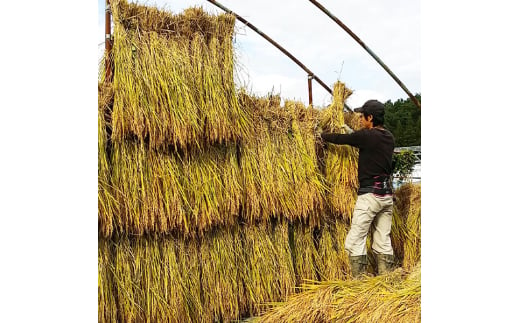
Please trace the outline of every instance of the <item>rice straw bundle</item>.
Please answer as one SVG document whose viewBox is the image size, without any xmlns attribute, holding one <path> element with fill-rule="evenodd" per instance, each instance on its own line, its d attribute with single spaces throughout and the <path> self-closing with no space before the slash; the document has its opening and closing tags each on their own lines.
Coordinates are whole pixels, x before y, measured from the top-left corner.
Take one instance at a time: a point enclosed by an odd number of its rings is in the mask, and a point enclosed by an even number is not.
<svg viewBox="0 0 520 323">
<path fill-rule="evenodd" d="M 296 286 L 301 286 L 306 280 L 314 281 L 318 281 L 316 261 L 319 257 L 314 240 L 314 228 L 306 225 L 300 222 L 296 222 L 293 227 L 294 239 L 294 246 L 293 250 L 294 256 L 294 263 L 296 279 Z"/>
<path fill-rule="evenodd" d="M 201 275 L 202 301 L 204 313 L 203 320 L 205 322 L 238 320 L 239 316 L 239 310 L 238 297 L 241 293 L 240 288 L 241 283 L 238 278 L 238 269 L 236 265 L 241 260 L 236 258 L 242 253 L 238 227 L 234 227 L 227 227 L 205 234 L 201 239 L 200 252 L 201 258 Z"/>
<path fill-rule="evenodd" d="M 236 148 L 234 145 L 229 147 L 209 147 L 204 150 L 197 153 L 191 153 L 186 156 L 181 161 L 183 169 L 184 185 L 189 213 L 190 220 L 188 233 L 192 233 L 196 230 L 201 232 L 217 225 L 231 225 L 235 224 L 239 214 L 240 203 L 243 195 L 242 180 L 238 163 Z"/>
<path fill-rule="evenodd" d="M 175 240 L 177 251 L 177 259 L 181 278 L 182 276 L 182 292 L 189 314 L 190 319 L 186 322 L 201 322 L 204 315 L 204 311 L 201 297 L 204 292 L 211 293 L 213 291 L 203 291 L 201 284 L 201 266 L 200 243 L 199 239 L 189 238 L 182 238 Z"/>
<path fill-rule="evenodd" d="M 394 261 L 396 262 L 396 266 L 401 266 L 404 258 L 404 247 L 407 237 L 406 219 L 402 217 L 395 203 L 394 202 L 392 221 L 391 234 L 390 234 L 392 246 L 394 253 Z"/>
<path fill-rule="evenodd" d="M 148 149 L 144 143 L 125 141 L 114 145 L 112 181 L 117 193 L 117 199 L 121 206 L 121 213 L 116 216 L 114 221 L 118 231 L 140 235 L 146 233 L 164 233 L 177 231 L 190 235 L 207 230 L 212 226 L 219 224 L 234 224 L 238 216 L 241 198 L 243 194 L 236 150 L 236 146 L 224 147 L 208 147 L 198 153 L 189 153 L 182 158 L 178 154 Z"/>
<path fill-rule="evenodd" d="M 126 322 L 135 321 L 157 321 L 191 322 L 190 312 L 192 304 L 189 294 L 185 292 L 186 288 L 186 279 L 180 265 L 184 263 L 178 260 L 177 244 L 177 240 L 171 236 L 160 237 L 140 237 L 133 239 L 119 235 L 113 244 L 115 251 L 115 258 L 110 262 L 103 262 L 103 270 L 113 272 L 113 281 L 110 286 L 103 285 L 104 296 L 112 287 L 116 292 L 115 301 L 117 308 L 111 316 L 111 322 L 117 312 L 117 320 Z M 106 245 L 110 242 L 102 242 Z"/>
<path fill-rule="evenodd" d="M 333 214 L 337 215 L 346 220 L 350 220 L 357 195 L 358 182 L 357 175 L 357 167 L 358 149 L 347 145 L 337 145 L 329 144 L 325 154 L 325 178 L 330 187 L 329 203 Z M 333 103 L 321 113 L 320 125 L 325 131 L 336 132 L 341 132 L 340 127 L 344 124 L 343 105 L 345 101 L 352 93 L 351 89 L 346 88 L 344 84 L 340 82 L 335 82 L 333 92 Z"/>
<path fill-rule="evenodd" d="M 99 232 L 106 237 L 113 233 L 113 225 L 112 221 L 115 215 L 119 213 L 119 206 L 116 201 L 111 186 L 111 174 L 109 162 L 109 158 L 107 150 L 109 149 L 107 128 L 110 123 L 106 120 L 109 115 L 113 98 L 113 92 L 111 86 L 107 85 L 100 85 L 98 88 L 98 224 Z"/>
<path fill-rule="evenodd" d="M 110 246 L 110 241 L 103 239 L 98 239 L 98 322 L 113 322 L 117 321 L 117 299 L 114 290 L 115 284 L 113 274 L 113 258 Z"/>
<path fill-rule="evenodd" d="M 409 273 L 400 269 L 384 275 L 360 280 L 340 281 L 331 281 L 305 285 L 303 293 L 292 295 L 285 304 L 280 304 L 253 321 L 260 322 L 365 322 L 420 322 L 421 294 L 421 285 L 420 264 Z"/>
<path fill-rule="evenodd" d="M 142 319 L 143 310 L 140 303 L 139 279 L 138 278 L 134 271 L 135 265 L 135 260 L 132 252 L 132 248 L 128 239 L 121 239 L 114 244 L 113 276 L 114 274 L 115 287 L 114 287 L 117 300 L 117 305 L 118 321 L 131 322 Z"/>
<path fill-rule="evenodd" d="M 398 215 L 403 218 L 406 224 L 405 234 L 404 247 L 403 268 L 408 269 L 414 267 L 421 259 L 421 184 L 406 183 L 396 191 L 396 207 L 398 211 Z"/>
<path fill-rule="evenodd" d="M 195 322 L 192 314 L 197 303 L 200 307 L 200 302 L 194 302 L 187 290 L 192 287 L 186 285 L 191 282 L 187 273 L 183 271 L 180 253 L 182 249 L 178 238 L 172 236 L 168 235 L 152 241 L 160 251 L 160 257 L 159 261 L 160 271 L 156 272 L 157 276 L 152 278 L 158 281 L 157 290 L 158 294 L 158 298 L 162 301 L 161 305 L 152 310 L 163 311 L 159 321 L 190 322 Z M 189 260 L 193 263 L 193 258 Z M 198 280 L 194 283 L 198 285 Z M 199 307 L 196 311 L 201 311 Z"/>
<path fill-rule="evenodd" d="M 117 216 L 114 222 L 120 232 L 140 235 L 146 233 L 158 233 L 167 232 L 175 228 L 188 228 L 188 221 L 184 206 L 185 194 L 183 188 L 182 168 L 176 158 L 153 150 L 148 150 L 144 144 L 130 141 L 124 141 L 119 144 L 114 144 L 112 182 L 116 191 L 117 199 L 121 206 L 121 212 Z"/>
<path fill-rule="evenodd" d="M 259 313 L 266 305 L 266 303 L 285 300 L 287 296 L 293 292 L 295 280 L 290 251 L 288 236 L 288 227 L 285 221 L 279 222 L 277 221 L 273 230 L 271 230 L 272 223 L 261 223 L 257 225 L 246 225 L 241 228 L 242 235 L 244 262 L 239 268 L 239 274 L 244 285 L 245 295 L 245 299 L 240 299 L 241 312 L 246 313 L 250 315 Z"/>
<path fill-rule="evenodd" d="M 293 186 L 295 191 L 296 201 L 292 207 L 296 212 L 297 216 L 290 219 L 292 220 L 309 217 L 309 225 L 317 225 L 325 207 L 325 189 L 324 178 L 318 167 L 318 158 L 316 154 L 315 144 L 314 125 L 317 121 L 317 111 L 311 108 L 304 108 L 303 103 L 285 100 L 285 108 L 292 116 L 290 133 L 289 134 L 290 141 L 288 147 L 283 147 L 286 152 L 291 163 L 292 169 Z"/>
<path fill-rule="evenodd" d="M 344 239 L 340 238 L 345 236 L 344 232 L 346 231 L 345 226 L 341 224 L 341 220 L 334 220 L 322 227 L 320 237 L 318 243 L 318 253 L 317 266 L 320 278 L 321 281 L 330 280 L 343 280 L 347 279 L 350 268 L 347 251 L 344 248 Z"/>
<path fill-rule="evenodd" d="M 234 68 L 234 56 L 232 42 L 235 19 L 233 15 L 210 16 L 200 8 L 192 8 L 179 15 L 174 15 L 166 11 L 133 4 L 128 4 L 123 0 L 112 3 L 114 22 L 114 44 L 113 53 L 115 69 L 114 78 L 115 96 L 113 118 L 114 131 L 112 136 L 115 141 L 134 135 L 140 139 L 149 141 L 151 147 L 170 145 L 186 150 L 192 147 L 201 147 L 207 144 L 238 140 L 247 132 L 249 125 L 249 114 L 239 107 L 234 88 L 233 72 Z"/>
<path fill-rule="evenodd" d="M 274 229 L 271 234 L 271 238 L 274 248 L 274 253 L 277 265 L 277 279 L 278 283 L 276 300 L 284 301 L 290 295 L 294 292 L 296 281 L 295 273 L 292 258 L 290 242 L 290 238 L 289 225 L 288 221 L 283 218 L 275 222 Z"/>
<path fill-rule="evenodd" d="M 253 128 L 252 135 L 246 139 L 243 143 L 241 158 L 241 169 L 243 174 L 244 184 L 244 217 L 248 223 L 253 223 L 258 220 L 266 220 L 278 214 L 282 214 L 282 210 L 279 202 L 280 196 L 279 192 L 283 190 L 286 186 L 282 188 L 279 186 L 285 184 L 281 179 L 283 175 L 279 175 L 281 169 L 277 165 L 279 158 L 276 154 L 276 147 L 269 132 L 269 122 L 268 115 L 269 111 L 279 106 L 279 97 L 272 100 L 266 98 L 262 99 L 249 96 L 242 92 L 239 97 L 240 106 L 247 107 L 253 111 Z"/>
<path fill-rule="evenodd" d="M 258 98 L 242 93 L 239 96 L 240 106 L 251 107 L 254 125 L 252 135 L 244 140 L 241 151 L 241 167 L 244 179 L 244 217 L 248 223 L 252 223 L 257 220 L 265 220 L 275 216 L 283 216 L 292 221 L 298 219 L 307 219 L 312 216 L 311 222 L 315 223 L 324 206 L 324 193 L 325 189 L 321 175 L 317 166 L 317 159 L 314 148 L 313 121 L 312 111 L 305 109 L 303 105 L 288 101 L 285 108 L 279 107 L 279 97 L 269 98 Z"/>
</svg>

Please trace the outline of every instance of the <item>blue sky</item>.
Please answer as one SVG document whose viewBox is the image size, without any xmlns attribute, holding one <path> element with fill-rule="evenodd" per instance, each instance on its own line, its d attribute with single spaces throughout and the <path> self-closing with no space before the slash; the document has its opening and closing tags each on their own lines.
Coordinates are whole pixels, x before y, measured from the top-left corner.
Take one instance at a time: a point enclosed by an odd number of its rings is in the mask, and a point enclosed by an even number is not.
<svg viewBox="0 0 520 323">
<path fill-rule="evenodd" d="M 406 93 L 370 55 L 342 29 L 309 1 L 296 0 L 272 1 L 221 0 L 220 3 L 243 17 L 288 50 L 331 88 L 336 79 L 343 82 L 355 92 L 347 101 L 348 106 L 355 107 L 372 98 L 384 101 L 407 97 Z M 412 93 L 421 93 L 420 22 L 420 0 L 372 0 L 369 5 L 364 0 L 349 0 L 343 1 L 323 0 L 319 2 L 346 24 L 390 68 Z M 246 86 L 258 95 L 264 95 L 273 89 L 281 94 L 282 98 L 295 99 L 308 104 L 307 77 L 305 72 L 281 52 L 252 30 L 237 21 L 236 50 L 238 57 L 238 84 Z M 218 14 L 224 12 L 207 1 L 197 0 L 168 1 L 162 0 L 136 1 L 143 4 L 154 5 L 178 13 L 191 6 L 201 6 L 210 13 Z M 313 100 L 315 105 L 325 105 L 330 103 L 331 95 L 313 80 Z M 99 28 L 98 56 L 102 56 L 104 36 L 104 0 L 98 0 Z"/>
</svg>

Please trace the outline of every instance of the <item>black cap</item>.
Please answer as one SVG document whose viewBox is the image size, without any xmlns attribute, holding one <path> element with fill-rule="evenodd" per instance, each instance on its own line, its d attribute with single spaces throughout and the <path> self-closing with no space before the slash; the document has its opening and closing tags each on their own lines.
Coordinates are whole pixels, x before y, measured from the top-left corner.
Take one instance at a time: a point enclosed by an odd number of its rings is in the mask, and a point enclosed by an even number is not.
<svg viewBox="0 0 520 323">
<path fill-rule="evenodd" d="M 356 112 L 362 113 L 366 113 L 368 115 L 373 115 L 384 114 L 384 105 L 380 102 L 376 100 L 367 100 L 362 107 L 356 108 L 353 110 Z"/>
</svg>

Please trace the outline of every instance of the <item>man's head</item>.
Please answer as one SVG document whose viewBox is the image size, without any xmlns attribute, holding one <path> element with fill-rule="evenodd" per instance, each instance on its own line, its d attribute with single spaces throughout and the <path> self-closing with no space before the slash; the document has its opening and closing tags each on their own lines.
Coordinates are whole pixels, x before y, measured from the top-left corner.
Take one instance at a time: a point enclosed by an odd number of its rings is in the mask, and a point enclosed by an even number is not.
<svg viewBox="0 0 520 323">
<path fill-rule="evenodd" d="M 367 100 L 362 107 L 354 109 L 354 111 L 363 114 L 362 122 L 363 128 L 369 128 L 377 126 L 383 126 L 384 122 L 384 105 L 380 102 L 376 100 Z"/>
</svg>

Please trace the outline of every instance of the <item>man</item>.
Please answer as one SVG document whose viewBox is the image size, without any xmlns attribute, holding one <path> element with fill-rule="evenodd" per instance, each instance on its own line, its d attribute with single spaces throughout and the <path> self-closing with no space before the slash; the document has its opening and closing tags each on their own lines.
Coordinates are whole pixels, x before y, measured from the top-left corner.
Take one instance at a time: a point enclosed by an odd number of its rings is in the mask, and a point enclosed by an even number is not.
<svg viewBox="0 0 520 323">
<path fill-rule="evenodd" d="M 346 144 L 359 148 L 358 171 L 358 177 L 360 185 L 358 196 L 354 209 L 351 228 L 346 237 L 345 247 L 348 252 L 353 276 L 357 277 L 366 272 L 367 261 L 366 240 L 370 226 L 374 225 L 372 248 L 377 257 L 378 275 L 391 270 L 393 263 L 393 251 L 390 236 L 393 208 L 393 202 L 391 178 L 392 170 L 392 156 L 394 148 L 394 137 L 389 131 L 383 128 L 384 118 L 384 105 L 376 100 L 369 100 L 361 107 L 353 110 L 362 114 L 361 119 L 362 129 L 348 134 L 330 133 L 322 133 L 321 137 L 324 141 L 339 145 Z"/>
</svg>

